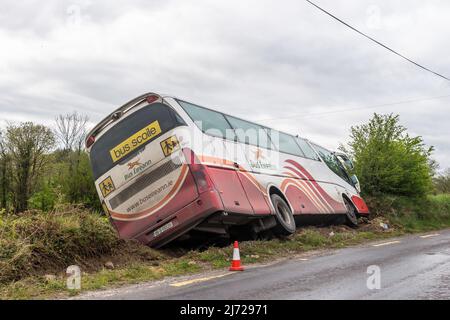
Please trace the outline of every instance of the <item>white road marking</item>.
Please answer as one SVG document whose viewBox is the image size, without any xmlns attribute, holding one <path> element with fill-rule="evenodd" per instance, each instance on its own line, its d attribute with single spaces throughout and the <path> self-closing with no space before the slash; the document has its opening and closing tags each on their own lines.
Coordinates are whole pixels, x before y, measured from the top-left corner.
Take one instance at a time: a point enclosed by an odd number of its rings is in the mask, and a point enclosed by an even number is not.
<svg viewBox="0 0 450 320">
<path fill-rule="evenodd" d="M 308 261 L 309 259 L 304 258 L 300 258 L 297 260 L 304 261 Z"/>
<path fill-rule="evenodd" d="M 193 279 L 185 281 L 173 283 L 169 286 L 178 287 L 185 286 L 191 284 L 202 282 L 203 282 L 214 279 L 223 277 L 234 273 L 230 272 L 228 273 L 218 275 L 200 278 Z"/>
<path fill-rule="evenodd" d="M 378 247 L 388 245 L 399 243 L 401 242 L 399 241 L 395 240 L 397 241 L 393 241 L 381 243 L 373 245 L 373 247 Z"/>
<path fill-rule="evenodd" d="M 421 238 L 428 238 L 433 237 L 441 235 L 437 233 L 433 234 L 423 235 L 419 237 Z"/>
</svg>

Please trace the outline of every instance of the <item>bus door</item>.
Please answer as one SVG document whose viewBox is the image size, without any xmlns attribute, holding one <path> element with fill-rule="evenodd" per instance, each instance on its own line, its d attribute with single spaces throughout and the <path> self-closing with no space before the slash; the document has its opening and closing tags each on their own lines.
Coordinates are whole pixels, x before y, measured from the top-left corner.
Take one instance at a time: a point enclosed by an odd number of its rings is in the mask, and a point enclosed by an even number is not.
<svg viewBox="0 0 450 320">
<path fill-rule="evenodd" d="M 261 169 L 264 171 L 261 166 L 262 162 L 265 162 L 266 151 L 257 147 L 237 142 L 227 140 L 225 143 L 227 148 L 228 158 L 232 159 L 236 168 L 236 172 L 254 212 L 257 214 L 267 214 L 271 213 L 269 201 L 265 195 L 265 188 L 261 182 Z"/>
<path fill-rule="evenodd" d="M 231 212 L 252 214 L 253 210 L 248 199 L 238 175 L 235 165 L 235 162 L 230 160 L 227 155 L 228 155 L 226 143 L 224 139 L 203 134 L 203 147 L 202 145 L 203 155 L 202 160 L 208 167 L 208 172 L 212 179 L 215 186 L 221 197 L 225 210 Z"/>
</svg>

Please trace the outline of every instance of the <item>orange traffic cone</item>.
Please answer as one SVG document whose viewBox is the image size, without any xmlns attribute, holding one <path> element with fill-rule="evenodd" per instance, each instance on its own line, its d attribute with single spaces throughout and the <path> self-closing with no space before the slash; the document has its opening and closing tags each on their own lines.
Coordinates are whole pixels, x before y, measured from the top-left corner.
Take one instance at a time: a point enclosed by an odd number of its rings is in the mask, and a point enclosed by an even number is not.
<svg viewBox="0 0 450 320">
<path fill-rule="evenodd" d="M 239 249 L 238 245 L 238 241 L 235 241 L 234 244 L 233 252 L 233 256 L 230 268 L 228 269 L 231 271 L 244 271 L 244 269 L 241 265 Z"/>
</svg>

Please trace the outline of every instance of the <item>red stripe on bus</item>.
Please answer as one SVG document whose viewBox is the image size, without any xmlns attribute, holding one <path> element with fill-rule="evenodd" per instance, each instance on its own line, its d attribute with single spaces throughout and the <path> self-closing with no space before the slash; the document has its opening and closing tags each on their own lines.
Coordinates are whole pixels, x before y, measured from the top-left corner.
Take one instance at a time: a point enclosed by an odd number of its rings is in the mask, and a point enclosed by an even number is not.
<svg viewBox="0 0 450 320">
<path fill-rule="evenodd" d="M 344 210 L 345 212 L 345 206 L 341 203 L 335 200 L 323 189 L 306 169 L 298 163 L 295 161 L 290 159 L 285 161 L 293 165 L 303 173 L 307 178 L 311 180 L 311 181 L 324 198 L 328 201 L 336 211 L 340 211 Z"/>
</svg>

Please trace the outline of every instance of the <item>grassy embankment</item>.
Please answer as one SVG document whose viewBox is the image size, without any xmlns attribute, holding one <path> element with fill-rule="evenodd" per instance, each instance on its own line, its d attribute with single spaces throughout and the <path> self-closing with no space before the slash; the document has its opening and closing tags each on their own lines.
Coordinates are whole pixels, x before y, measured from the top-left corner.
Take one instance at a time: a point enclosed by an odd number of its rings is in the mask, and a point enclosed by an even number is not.
<svg viewBox="0 0 450 320">
<path fill-rule="evenodd" d="M 79 265 L 82 270 L 82 291 L 99 289 L 111 286 L 161 279 L 166 277 L 228 267 L 231 256 L 231 246 L 223 248 L 212 247 L 204 251 L 194 251 L 154 250 L 134 242 L 119 240 L 106 218 L 99 215 L 74 208 L 65 208 L 52 213 L 31 212 L 16 216 L 0 215 L 0 299 L 12 299 L 41 298 L 72 295 L 79 293 L 66 290 L 65 269 L 70 265 Z M 266 241 L 248 241 L 240 244 L 241 256 L 244 264 L 263 262 L 280 257 L 285 257 L 315 249 L 338 248 L 370 240 L 381 239 L 408 233 L 421 232 L 450 227 L 450 195 L 438 195 L 420 199 L 411 199 L 395 197 L 385 197 L 368 200 L 373 219 L 364 223 L 356 230 L 341 226 L 300 228 L 296 234 L 283 240 L 277 239 Z M 391 227 L 386 231 L 379 225 L 384 221 Z"/>
</svg>

